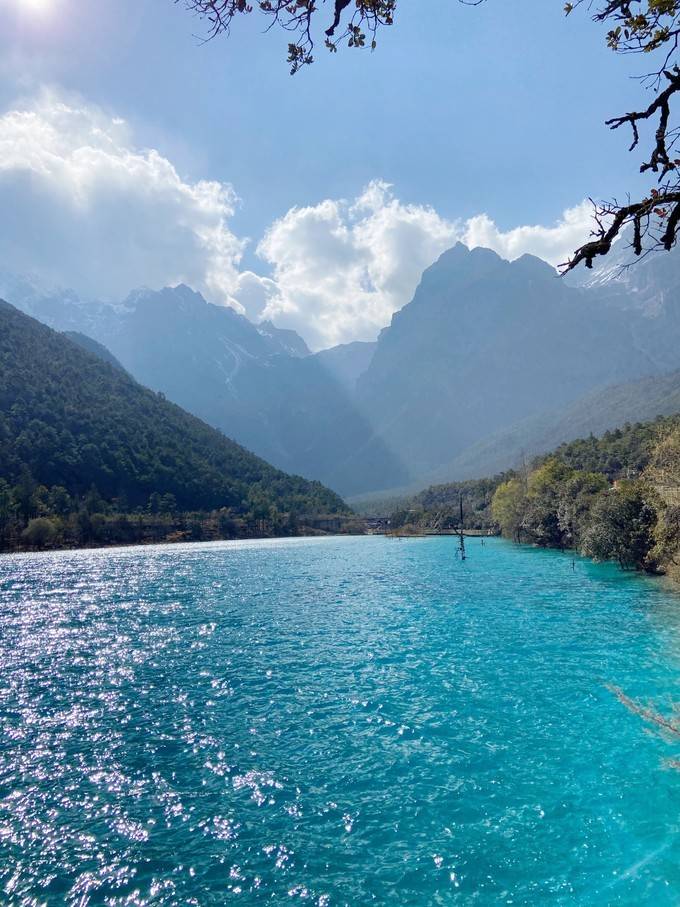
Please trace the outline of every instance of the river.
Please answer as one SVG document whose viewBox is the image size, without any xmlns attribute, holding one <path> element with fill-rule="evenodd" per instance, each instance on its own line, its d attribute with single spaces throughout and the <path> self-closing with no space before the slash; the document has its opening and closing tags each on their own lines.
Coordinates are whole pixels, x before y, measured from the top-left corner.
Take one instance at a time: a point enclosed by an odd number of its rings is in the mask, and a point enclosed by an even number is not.
<svg viewBox="0 0 680 907">
<path fill-rule="evenodd" d="M 467 562 L 457 561 L 455 538 L 396 540 L 370 537 L 253 541 L 3 556 L 0 563 L 0 904 L 217 905 L 227 903 L 462 905 L 677 905 L 680 901 L 680 773 L 663 765 L 680 750 L 653 733 L 608 690 L 610 684 L 665 707 L 680 696 L 680 600 L 660 583 L 555 552 L 518 547 L 500 540 L 469 539 Z"/>
</svg>

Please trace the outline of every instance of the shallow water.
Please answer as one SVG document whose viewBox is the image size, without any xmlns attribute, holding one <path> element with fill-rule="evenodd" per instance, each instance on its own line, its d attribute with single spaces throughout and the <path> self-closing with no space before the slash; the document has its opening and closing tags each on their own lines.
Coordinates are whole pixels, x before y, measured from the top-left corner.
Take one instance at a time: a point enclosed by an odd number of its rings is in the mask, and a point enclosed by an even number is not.
<svg viewBox="0 0 680 907">
<path fill-rule="evenodd" d="M 6 556 L 0 564 L 0 904 L 213 904 L 276 902 L 315 904 L 479 904 L 678 905 L 680 901 L 680 774 L 662 766 L 680 750 L 651 733 L 606 689 L 616 683 L 632 696 L 680 700 L 680 601 L 659 583 L 579 560 L 496 541 L 470 541 L 467 563 L 455 560 L 455 539 L 346 538 L 230 543 Z"/>
</svg>

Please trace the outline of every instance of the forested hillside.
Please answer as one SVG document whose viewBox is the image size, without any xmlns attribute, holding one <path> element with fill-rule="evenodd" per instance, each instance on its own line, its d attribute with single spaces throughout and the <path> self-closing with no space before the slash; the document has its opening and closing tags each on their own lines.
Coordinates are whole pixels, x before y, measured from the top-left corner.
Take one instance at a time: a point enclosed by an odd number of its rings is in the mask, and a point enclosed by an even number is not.
<svg viewBox="0 0 680 907">
<path fill-rule="evenodd" d="M 464 528 L 489 528 L 517 541 L 548 547 L 572 548 L 594 558 L 616 560 L 622 567 L 655 572 L 677 573 L 680 556 L 680 417 L 661 417 L 651 422 L 628 425 L 597 438 L 592 436 L 562 445 L 551 454 L 534 460 L 530 465 L 492 478 L 433 486 L 415 497 L 391 519 L 394 527 L 443 528 L 458 526 L 460 499 L 464 500 Z"/>
<path fill-rule="evenodd" d="M 119 369 L 124 371 L 123 367 L 113 354 L 103 345 L 85 334 L 77 331 L 65 331 L 64 334 L 70 340 L 87 351 L 97 356 L 97 357 Z"/>
<path fill-rule="evenodd" d="M 255 324 L 229 307 L 214 305 L 186 286 L 136 290 L 115 305 L 83 300 L 68 290 L 47 293 L 0 273 L 0 294 L 20 308 L 58 330 L 80 332 L 104 345 L 132 376 L 285 471 L 317 479 L 347 495 L 392 491 L 494 474 L 571 439 L 680 411 L 680 253 L 647 260 L 624 280 L 609 272 L 598 275 L 590 287 L 578 287 L 558 278 L 554 269 L 531 255 L 509 262 L 487 249 L 468 249 L 459 243 L 426 269 L 411 302 L 398 311 L 374 343 L 352 342 L 310 355 L 301 337 L 267 322 Z"/>
<path fill-rule="evenodd" d="M 43 519 L 41 533 L 47 540 L 62 539 L 69 543 L 137 539 L 130 525 L 114 528 L 113 515 L 129 514 L 174 517 L 181 513 L 220 512 L 222 534 L 285 530 L 304 514 L 341 513 L 347 509 L 342 500 L 322 485 L 282 473 L 159 395 L 141 386 L 120 370 L 7 304 L 0 301 L 0 529 L 4 546 L 16 544 L 29 521 Z M 166 524 L 181 533 L 173 521 L 168 518 Z"/>
<path fill-rule="evenodd" d="M 443 482 L 452 476 L 463 478 L 493 473 L 506 468 L 514 467 L 524 458 L 540 455 L 571 439 L 603 434 L 629 422 L 637 423 L 654 419 L 658 416 L 680 413 L 680 370 L 613 385 L 592 392 L 561 409 L 548 411 L 525 419 L 467 449 L 444 467 L 438 469 L 427 479 L 436 483 Z"/>
<path fill-rule="evenodd" d="M 133 292 L 118 306 L 82 301 L 68 291 L 44 297 L 5 279 L 4 283 L 14 295 L 5 297 L 14 305 L 57 330 L 82 333 L 104 345 L 137 381 L 156 391 L 240 443 L 280 469 L 320 481 L 342 492 L 373 490 L 388 477 L 391 485 L 405 484 L 409 477 L 396 455 L 374 438 L 372 428 L 353 401 L 353 381 L 370 357 L 373 344 L 353 344 L 329 356 L 313 356 L 296 332 L 276 328 L 270 321 L 255 325 L 229 307 L 213 305 L 184 285 L 154 291 L 146 289 Z M 4 282 L 0 273 L 0 294 Z"/>
</svg>

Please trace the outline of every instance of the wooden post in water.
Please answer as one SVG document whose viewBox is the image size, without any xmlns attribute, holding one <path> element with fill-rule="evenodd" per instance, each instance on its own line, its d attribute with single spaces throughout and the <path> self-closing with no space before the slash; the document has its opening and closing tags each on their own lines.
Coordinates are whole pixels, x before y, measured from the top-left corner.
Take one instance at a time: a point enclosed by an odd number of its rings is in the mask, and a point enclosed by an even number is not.
<svg viewBox="0 0 680 907">
<path fill-rule="evenodd" d="M 461 492 L 459 498 L 460 513 L 459 522 L 459 549 L 461 560 L 465 561 L 466 557 L 463 526 L 463 497 Z"/>
</svg>

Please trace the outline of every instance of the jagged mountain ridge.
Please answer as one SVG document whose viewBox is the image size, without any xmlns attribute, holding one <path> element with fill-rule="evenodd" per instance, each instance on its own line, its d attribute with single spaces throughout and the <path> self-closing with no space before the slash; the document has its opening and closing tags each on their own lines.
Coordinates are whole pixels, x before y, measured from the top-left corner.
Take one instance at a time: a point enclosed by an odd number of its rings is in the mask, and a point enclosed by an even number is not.
<svg viewBox="0 0 680 907">
<path fill-rule="evenodd" d="M 519 450 L 546 449 L 563 439 L 569 425 L 578 433 L 612 427 L 608 406 L 623 421 L 654 416 L 644 406 L 657 406 L 655 393 L 607 395 L 604 390 L 680 369 L 680 258 L 676 255 L 651 257 L 628 271 L 612 268 L 583 287 L 561 279 L 548 264 L 528 254 L 510 263 L 487 249 L 469 250 L 459 243 L 425 271 L 412 301 L 395 315 L 374 344 L 348 344 L 309 356 L 300 337 L 268 323 L 256 326 L 232 310 L 210 304 L 187 287 L 136 291 L 117 307 L 82 303 L 71 293 L 60 299 L 36 294 L 25 303 L 40 318 L 63 330 L 76 328 L 104 344 L 137 379 L 169 397 L 283 469 L 316 478 L 347 495 L 410 486 L 438 476 L 442 481 L 483 474 L 492 462 L 500 468 L 513 465 Z"/>
<path fill-rule="evenodd" d="M 382 332 L 370 366 L 357 382 L 360 401 L 379 436 L 390 449 L 397 449 L 414 476 L 425 476 L 484 438 L 547 409 L 560 410 L 594 388 L 662 372 L 680 364 L 680 325 L 672 311 L 654 319 L 646 312 L 626 308 L 626 293 L 569 287 L 547 263 L 528 255 L 509 263 L 488 249 L 468 250 L 459 243 L 425 271 L 412 301 L 393 317 L 391 325 Z"/>
<path fill-rule="evenodd" d="M 369 490 L 386 479 L 400 485 L 409 477 L 398 460 L 373 437 L 372 429 L 357 408 L 351 393 L 322 359 L 311 355 L 303 340 L 295 332 L 279 329 L 268 321 L 256 326 L 231 308 L 213 305 L 185 285 L 159 290 L 139 289 L 118 305 L 82 302 L 71 291 L 42 294 L 15 280 L 22 290 L 14 295 L 21 309 L 60 331 L 77 331 L 104 345 L 132 376 L 239 442 L 279 468 L 318 480 L 338 490 Z"/>
<path fill-rule="evenodd" d="M 34 480 L 48 487 L 59 486 L 73 496 L 84 496 L 92 486 L 106 501 L 117 500 L 132 508 L 145 505 L 151 494 L 172 494 L 180 511 L 228 507 L 242 513 L 251 491 L 281 511 L 314 512 L 342 512 L 347 509 L 341 499 L 323 485 L 281 472 L 187 412 L 136 382 L 130 375 L 0 299 L 0 477 L 12 484 L 20 480 L 23 470 L 28 469 Z"/>
</svg>

